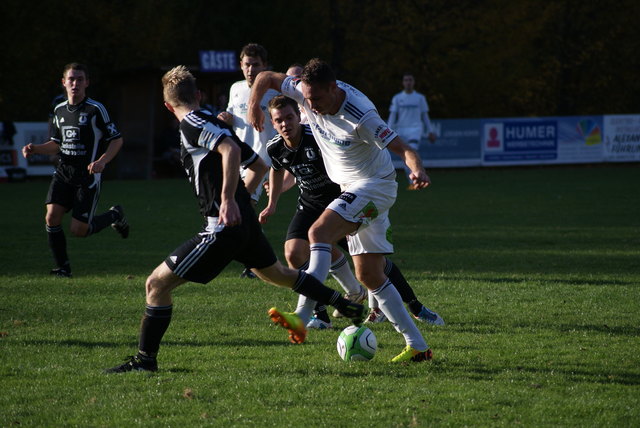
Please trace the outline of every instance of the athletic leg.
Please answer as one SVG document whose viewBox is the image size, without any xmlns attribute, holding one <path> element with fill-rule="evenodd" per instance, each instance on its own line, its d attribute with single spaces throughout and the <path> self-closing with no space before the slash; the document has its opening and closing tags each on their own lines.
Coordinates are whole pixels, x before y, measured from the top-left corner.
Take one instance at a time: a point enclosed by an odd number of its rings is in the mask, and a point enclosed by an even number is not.
<svg viewBox="0 0 640 428">
<path fill-rule="evenodd" d="M 71 270 L 67 250 L 66 239 L 62 224 L 63 217 L 67 209 L 60 204 L 51 203 L 46 205 L 46 213 L 45 220 L 49 246 L 53 256 L 57 268 L 51 271 L 51 274 L 61 276 L 71 276 Z"/>
<path fill-rule="evenodd" d="M 353 256 L 354 264 L 356 268 L 356 273 L 360 281 L 373 292 L 382 310 L 393 324 L 396 330 L 404 336 L 407 345 L 418 351 L 425 351 L 428 347 L 424 339 L 405 308 L 399 293 L 384 273 L 384 254 L 361 254 Z"/>
</svg>

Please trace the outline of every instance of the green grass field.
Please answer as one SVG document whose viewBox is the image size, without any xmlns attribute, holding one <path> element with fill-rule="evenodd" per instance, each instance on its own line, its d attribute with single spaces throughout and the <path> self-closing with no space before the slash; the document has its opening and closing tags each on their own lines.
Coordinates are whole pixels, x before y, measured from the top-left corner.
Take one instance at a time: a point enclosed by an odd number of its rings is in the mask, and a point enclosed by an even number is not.
<svg viewBox="0 0 640 428">
<path fill-rule="evenodd" d="M 174 293 L 174 318 L 161 346 L 158 374 L 103 375 L 102 370 L 135 353 L 140 319 L 144 309 L 144 279 L 169 252 L 199 229 L 201 220 L 186 180 L 106 181 L 102 192 L 101 211 L 116 202 L 124 204 L 132 227 L 130 239 L 122 240 L 111 229 L 85 240 L 67 236 L 74 274 L 72 279 L 49 278 L 48 271 L 52 266 L 43 220 L 47 180 L 0 185 L 0 426 L 95 427 L 163 426 L 396 427 L 451 426 L 640 426 L 640 169 L 637 164 L 621 166 L 450 170 L 431 170 L 433 188 L 419 193 L 401 190 L 391 216 L 397 253 L 393 257 L 424 303 L 440 313 L 448 324 L 442 328 L 419 324 L 435 354 L 433 362 L 396 366 L 386 362 L 403 348 L 403 340 L 388 323 L 372 326 L 380 345 L 371 363 L 345 363 L 338 358 L 334 342 L 347 321 L 336 320 L 336 330 L 311 332 L 305 345 L 288 344 L 285 331 L 271 325 L 265 312 L 273 305 L 293 310 L 295 294 L 254 280 L 240 279 L 241 266 L 233 263 L 222 276 L 206 285 L 185 284 Z M 278 214 L 264 229 L 280 255 L 284 233 L 294 206 L 293 192 L 283 198 Z"/>
</svg>

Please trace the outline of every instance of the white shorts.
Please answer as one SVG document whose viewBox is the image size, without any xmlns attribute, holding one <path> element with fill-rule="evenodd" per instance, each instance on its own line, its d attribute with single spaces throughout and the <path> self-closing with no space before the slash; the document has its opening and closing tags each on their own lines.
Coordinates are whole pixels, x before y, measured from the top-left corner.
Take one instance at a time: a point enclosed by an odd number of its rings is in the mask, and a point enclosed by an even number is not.
<svg viewBox="0 0 640 428">
<path fill-rule="evenodd" d="M 406 143 L 411 145 L 416 150 L 422 138 L 422 126 L 418 127 L 412 127 L 400 128 L 396 129 L 396 131 L 404 141 Z"/>
<path fill-rule="evenodd" d="M 396 199 L 397 193 L 397 182 L 393 179 L 369 179 L 357 181 L 343 188 L 343 193 L 326 207 L 337 213 L 347 221 L 360 224 L 358 230 L 348 237 L 349 255 L 356 255 L 370 253 L 388 254 L 393 253 L 393 245 L 391 241 L 391 225 L 388 217 L 389 211 Z"/>
</svg>

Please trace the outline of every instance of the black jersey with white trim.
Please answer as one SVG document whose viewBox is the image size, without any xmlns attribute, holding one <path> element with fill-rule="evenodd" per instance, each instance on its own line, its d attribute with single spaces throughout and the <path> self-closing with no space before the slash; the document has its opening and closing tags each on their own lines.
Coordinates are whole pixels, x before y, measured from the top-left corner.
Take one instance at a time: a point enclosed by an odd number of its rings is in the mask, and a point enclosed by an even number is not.
<svg viewBox="0 0 640 428">
<path fill-rule="evenodd" d="M 207 110 L 189 112 L 180 123 L 181 157 L 182 163 L 197 198 L 201 214 L 206 217 L 219 217 L 220 198 L 223 182 L 222 156 L 214 149 L 224 138 L 229 137 L 241 148 L 241 166 L 245 168 L 255 162 L 258 156 L 248 145 L 241 141 L 227 124 L 219 120 Z M 250 206 L 250 195 L 239 177 L 234 200 L 241 206 L 246 205 Z"/>
<path fill-rule="evenodd" d="M 277 135 L 268 142 L 267 151 L 272 161 L 272 168 L 276 170 L 285 169 L 293 174 L 300 189 L 299 205 L 324 208 L 330 202 L 340 195 L 341 191 L 339 185 L 331 181 L 327 173 L 321 152 L 309 126 L 305 124 L 302 131 L 302 140 L 295 151 L 287 147 L 282 136 Z"/>
<path fill-rule="evenodd" d="M 60 145 L 60 165 L 73 167 L 64 169 L 66 171 L 74 171 L 74 174 L 87 175 L 86 167 L 100 157 L 105 152 L 107 142 L 122 137 L 116 126 L 112 121 L 104 105 L 88 97 L 76 105 L 71 105 L 66 100 L 60 103 L 55 107 L 53 119 L 54 129 L 52 140 Z"/>
</svg>

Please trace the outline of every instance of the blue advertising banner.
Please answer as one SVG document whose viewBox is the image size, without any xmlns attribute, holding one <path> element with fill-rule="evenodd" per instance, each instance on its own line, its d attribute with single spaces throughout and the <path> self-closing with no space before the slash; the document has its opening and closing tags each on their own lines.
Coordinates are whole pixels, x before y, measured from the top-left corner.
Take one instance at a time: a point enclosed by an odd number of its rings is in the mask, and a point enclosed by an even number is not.
<svg viewBox="0 0 640 428">
<path fill-rule="evenodd" d="M 235 51 L 226 51 L 204 50 L 199 52 L 200 60 L 200 70 L 204 72 L 233 72 L 238 70 L 238 60 L 237 62 Z"/>
<path fill-rule="evenodd" d="M 482 127 L 482 165 L 550 164 L 569 163 L 601 162 L 603 157 L 603 140 L 602 136 L 603 122 L 602 116 L 581 116 L 577 117 L 559 117 L 537 118 L 490 119 L 484 120 Z"/>
</svg>

